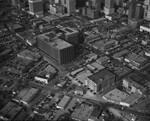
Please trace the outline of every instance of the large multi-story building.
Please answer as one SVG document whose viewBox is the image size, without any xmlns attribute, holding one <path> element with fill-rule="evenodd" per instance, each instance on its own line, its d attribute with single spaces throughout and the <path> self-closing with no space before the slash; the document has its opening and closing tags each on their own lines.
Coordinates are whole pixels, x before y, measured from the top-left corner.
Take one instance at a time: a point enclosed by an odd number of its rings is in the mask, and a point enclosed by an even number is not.
<svg viewBox="0 0 150 121">
<path fill-rule="evenodd" d="M 59 38 L 52 32 L 47 32 L 49 33 L 40 34 L 42 35 L 37 36 L 37 44 L 38 48 L 45 52 L 46 53 L 53 59 L 61 64 L 63 64 L 69 62 L 74 59 L 74 49 L 73 45 Z"/>
<path fill-rule="evenodd" d="M 105 0 L 105 3 L 104 12 L 107 16 L 109 14 L 113 14 L 115 11 L 114 6 L 115 0 Z"/>
<path fill-rule="evenodd" d="M 101 0 L 89 0 L 86 2 L 86 6 L 82 8 L 82 15 L 84 15 L 92 19 L 95 19 L 100 17 L 101 4 Z"/>
<path fill-rule="evenodd" d="M 29 10 L 30 14 L 37 15 L 43 15 L 43 4 L 42 0 L 29 0 Z"/>
<path fill-rule="evenodd" d="M 61 0 L 61 3 L 64 8 L 64 13 L 71 14 L 74 12 L 75 12 L 76 6 L 76 0 Z"/>
<path fill-rule="evenodd" d="M 143 94 L 147 91 L 148 87 L 147 89 L 147 86 L 144 85 L 148 82 L 147 81 L 135 74 L 131 74 L 133 75 L 129 75 L 128 77 L 124 78 L 122 83 L 124 88 L 125 88 L 127 92 L 131 94 L 134 93 L 138 93 L 142 95 Z M 141 84 L 144 83 L 145 82 L 145 84 Z M 142 81 L 144 82 L 141 82 Z"/>
<path fill-rule="evenodd" d="M 94 92 L 96 93 L 99 92 L 99 91 L 104 89 L 108 86 L 114 83 L 115 81 L 115 75 L 111 73 L 111 72 L 105 69 L 102 70 L 88 77 L 85 81 L 85 85 L 89 88 Z"/>
<path fill-rule="evenodd" d="M 144 11 L 143 4 L 138 2 L 137 0 L 132 0 L 129 5 L 128 18 L 128 24 L 133 27 L 138 27 L 140 23 L 140 20 L 143 19 L 144 13 Z"/>
<path fill-rule="evenodd" d="M 66 28 L 61 29 L 64 33 L 64 39 L 68 42 L 72 44 L 78 44 L 78 34 L 79 32 L 78 31 L 73 29 L 69 27 L 64 27 Z"/>
<path fill-rule="evenodd" d="M 149 21 L 150 21 L 150 0 L 145 0 L 144 3 L 144 19 L 145 19 Z"/>
</svg>

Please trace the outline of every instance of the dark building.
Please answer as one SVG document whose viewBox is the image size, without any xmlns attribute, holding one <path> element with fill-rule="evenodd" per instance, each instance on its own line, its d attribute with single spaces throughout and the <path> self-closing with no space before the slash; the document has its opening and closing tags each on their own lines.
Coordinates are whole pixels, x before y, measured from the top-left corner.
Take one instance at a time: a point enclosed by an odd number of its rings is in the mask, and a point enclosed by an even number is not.
<svg viewBox="0 0 150 121">
<path fill-rule="evenodd" d="M 129 9 L 128 18 L 130 20 L 136 17 L 135 16 L 135 15 L 137 3 L 136 0 L 132 0 L 129 5 Z"/>
<path fill-rule="evenodd" d="M 73 29 L 69 27 L 66 27 L 62 29 L 62 30 L 64 34 L 64 39 L 68 42 L 72 44 L 78 44 L 78 34 L 79 32 L 78 31 Z"/>
<path fill-rule="evenodd" d="M 115 81 L 115 75 L 111 73 L 111 72 L 106 69 L 104 69 L 88 77 L 85 82 L 85 85 L 90 88 L 93 92 L 97 93 L 98 92 L 105 89 L 106 87 L 114 83 Z"/>
<path fill-rule="evenodd" d="M 43 5 L 42 0 L 29 0 L 29 12 L 34 15 L 44 14 L 43 13 Z"/>
<path fill-rule="evenodd" d="M 55 34 L 51 32 L 47 33 L 46 33 L 38 36 L 37 39 L 37 44 L 38 48 L 45 52 L 46 53 L 53 59 L 57 62 L 61 64 L 63 64 L 69 62 L 74 59 L 74 49 L 73 45 L 61 39 L 57 38 Z"/>
<path fill-rule="evenodd" d="M 137 4 L 135 14 L 135 18 L 138 19 L 143 19 L 144 13 L 144 9 L 142 5 L 141 4 Z"/>
<path fill-rule="evenodd" d="M 85 7 L 82 8 L 82 15 L 86 16 L 92 19 L 96 19 L 100 17 L 101 4 L 101 0 L 89 0 L 87 1 L 86 2 Z"/>
<path fill-rule="evenodd" d="M 105 0 L 104 12 L 106 15 L 111 14 L 113 14 L 115 10 L 114 9 L 115 0 Z"/>
</svg>

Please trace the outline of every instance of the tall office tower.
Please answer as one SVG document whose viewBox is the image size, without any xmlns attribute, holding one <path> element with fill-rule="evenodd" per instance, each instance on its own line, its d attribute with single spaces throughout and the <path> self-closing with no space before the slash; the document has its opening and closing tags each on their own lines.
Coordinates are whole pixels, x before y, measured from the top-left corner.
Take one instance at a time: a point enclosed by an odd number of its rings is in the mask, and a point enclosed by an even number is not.
<svg viewBox="0 0 150 121">
<path fill-rule="evenodd" d="M 101 4 L 101 0 L 89 0 L 86 2 L 86 6 L 82 8 L 82 15 L 84 15 L 92 19 L 95 19 L 100 17 Z"/>
<path fill-rule="evenodd" d="M 40 15 L 38 16 L 43 15 L 43 5 L 42 0 L 29 0 L 29 12 L 34 15 Z"/>
<path fill-rule="evenodd" d="M 96 10 L 100 10 L 101 8 L 101 0 L 91 0 L 92 2 L 92 8 L 94 8 Z"/>
<path fill-rule="evenodd" d="M 150 21 L 150 0 L 145 0 L 144 3 L 144 19 Z"/>
<path fill-rule="evenodd" d="M 61 0 L 61 3 L 64 8 L 64 13 L 71 14 L 74 12 L 75 12 L 76 6 L 76 0 Z"/>
<path fill-rule="evenodd" d="M 122 8 L 123 4 L 123 0 L 116 0 L 116 4 L 117 6 L 121 6 Z"/>
<path fill-rule="evenodd" d="M 130 20 L 136 17 L 135 16 L 135 15 L 137 3 L 136 0 L 132 0 L 129 5 L 129 9 L 128 18 Z"/>
<path fill-rule="evenodd" d="M 143 19 L 144 13 L 144 9 L 142 4 L 137 4 L 135 14 L 135 18 L 138 19 Z"/>
<path fill-rule="evenodd" d="M 114 11 L 114 6 L 115 0 L 105 0 L 105 3 L 104 12 L 106 15 L 111 14 L 113 14 L 115 10 Z"/>
</svg>

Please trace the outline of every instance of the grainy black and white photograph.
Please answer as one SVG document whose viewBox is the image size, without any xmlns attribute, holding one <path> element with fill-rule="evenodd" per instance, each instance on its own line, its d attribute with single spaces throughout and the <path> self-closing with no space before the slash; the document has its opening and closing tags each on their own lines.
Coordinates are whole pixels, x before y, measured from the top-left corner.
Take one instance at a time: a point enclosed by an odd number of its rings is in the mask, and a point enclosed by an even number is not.
<svg viewBox="0 0 150 121">
<path fill-rule="evenodd" d="M 0 0 L 0 121 L 150 121 L 150 0 Z"/>
</svg>

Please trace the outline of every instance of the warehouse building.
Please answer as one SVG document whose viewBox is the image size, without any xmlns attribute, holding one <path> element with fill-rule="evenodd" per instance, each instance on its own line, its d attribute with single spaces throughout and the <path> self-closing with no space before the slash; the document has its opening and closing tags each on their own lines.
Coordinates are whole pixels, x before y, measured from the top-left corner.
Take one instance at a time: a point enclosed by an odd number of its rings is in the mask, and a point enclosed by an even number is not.
<svg viewBox="0 0 150 121">
<path fill-rule="evenodd" d="M 109 61 L 110 63 L 110 58 L 108 56 L 104 56 L 99 58 L 95 61 L 98 63 L 102 65 L 107 64 Z"/>
<path fill-rule="evenodd" d="M 18 94 L 13 100 L 17 102 L 22 102 L 23 104 L 27 104 L 31 102 L 36 95 L 37 95 L 40 90 L 35 88 L 24 88 L 23 90 L 18 93 Z"/>
<path fill-rule="evenodd" d="M 129 53 L 129 50 L 125 49 L 125 50 L 120 51 L 114 54 L 113 53 L 113 58 L 119 60 L 123 60 L 125 56 Z"/>
<path fill-rule="evenodd" d="M 21 112 L 22 108 L 22 107 L 19 106 L 12 102 L 8 102 L 0 111 L 0 112 L 4 118 L 6 118 L 10 120 L 14 120 L 14 118 Z"/>
<path fill-rule="evenodd" d="M 86 78 L 92 75 L 91 71 L 87 70 L 80 72 L 76 77 L 77 80 L 84 85 L 85 85 L 85 82 Z"/>
<path fill-rule="evenodd" d="M 69 103 L 71 99 L 71 97 L 65 95 L 59 103 L 58 102 L 57 108 L 64 109 L 66 108 Z"/>
<path fill-rule="evenodd" d="M 142 56 L 139 57 L 133 60 L 130 64 L 133 68 L 139 69 L 146 65 L 148 63 L 148 59 L 146 57 Z"/>
<path fill-rule="evenodd" d="M 129 63 L 133 61 L 134 59 L 138 58 L 139 54 L 138 56 L 136 53 L 132 53 L 126 56 L 128 57 L 125 57 L 125 61 Z"/>
<path fill-rule="evenodd" d="M 141 25 L 140 27 L 140 31 L 143 32 L 145 32 L 150 33 L 150 27 L 147 25 Z"/>
<path fill-rule="evenodd" d="M 43 34 L 42 34 L 38 36 L 37 37 L 37 44 L 38 48 L 47 54 L 54 60 L 59 63 L 62 64 L 72 61 L 74 58 L 74 49 L 73 45 L 57 37 L 55 33 L 51 32 Z"/>
<path fill-rule="evenodd" d="M 97 59 L 98 56 L 94 53 L 89 53 L 91 54 L 86 55 L 87 59 L 86 62 L 91 62 L 93 60 Z"/>
<path fill-rule="evenodd" d="M 76 108 L 71 115 L 72 118 L 79 121 L 83 121 L 81 120 L 87 121 L 89 118 L 92 112 L 93 108 L 94 107 L 86 104 L 81 104 L 81 106 Z"/>
<path fill-rule="evenodd" d="M 106 68 L 97 62 L 94 62 L 90 64 L 92 66 L 98 70 L 96 71 L 104 70 L 102 69 Z"/>
<path fill-rule="evenodd" d="M 31 60 L 26 59 L 18 57 L 16 57 L 8 63 L 6 68 L 9 72 L 17 74 L 20 74 L 25 73 L 33 66 L 34 62 Z"/>
</svg>

